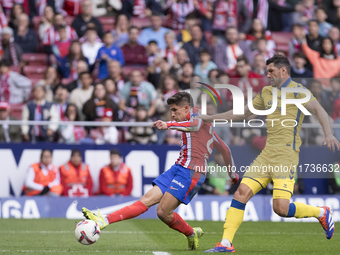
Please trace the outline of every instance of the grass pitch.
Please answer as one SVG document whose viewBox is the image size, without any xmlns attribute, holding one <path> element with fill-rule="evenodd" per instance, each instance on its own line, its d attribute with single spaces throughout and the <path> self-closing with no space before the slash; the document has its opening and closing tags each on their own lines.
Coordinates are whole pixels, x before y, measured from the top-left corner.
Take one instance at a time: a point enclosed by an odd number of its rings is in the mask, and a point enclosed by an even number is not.
<svg viewBox="0 0 340 255">
<path fill-rule="evenodd" d="M 201 238 L 198 250 L 194 251 L 187 251 L 187 243 L 184 237 L 169 228 L 159 220 L 131 220 L 117 223 L 109 226 L 103 231 L 97 243 L 87 246 L 79 244 L 74 236 L 74 229 L 78 220 L 54 219 L 24 220 L 20 219 L 0 219 L 0 254 L 97 254 L 95 253 L 128 255 L 135 254 L 156 254 L 186 255 L 203 254 L 204 250 L 212 248 L 215 244 L 221 240 L 223 226 L 223 222 L 204 221 L 200 222 L 188 222 L 193 226 L 200 226 L 205 231 L 205 235 Z M 331 240 L 327 240 L 319 223 L 300 223 L 244 222 L 235 236 L 234 243 L 237 254 L 309 254 L 340 254 L 340 234 L 336 233 Z"/>
</svg>

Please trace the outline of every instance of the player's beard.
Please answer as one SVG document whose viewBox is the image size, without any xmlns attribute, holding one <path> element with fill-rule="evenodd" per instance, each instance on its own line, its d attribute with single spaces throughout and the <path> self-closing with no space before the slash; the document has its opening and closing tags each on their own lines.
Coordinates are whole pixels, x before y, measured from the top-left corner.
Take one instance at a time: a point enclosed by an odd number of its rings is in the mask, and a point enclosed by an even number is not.
<svg viewBox="0 0 340 255">
<path fill-rule="evenodd" d="M 277 89 L 280 85 L 282 81 L 282 78 L 272 78 L 268 81 L 270 81 L 270 85 L 273 87 L 277 87 Z"/>
</svg>

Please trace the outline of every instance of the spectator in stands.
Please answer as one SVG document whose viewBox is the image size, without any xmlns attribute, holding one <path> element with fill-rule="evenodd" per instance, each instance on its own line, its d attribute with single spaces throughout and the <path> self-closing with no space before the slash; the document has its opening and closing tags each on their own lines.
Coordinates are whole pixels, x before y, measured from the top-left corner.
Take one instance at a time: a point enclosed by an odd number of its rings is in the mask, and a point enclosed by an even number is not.
<svg viewBox="0 0 340 255">
<path fill-rule="evenodd" d="M 22 47 L 15 42 L 14 41 L 13 35 L 13 31 L 10 27 L 6 27 L 2 29 L 1 34 L 1 43 L 2 57 L 1 59 L 7 60 L 11 63 L 9 65 L 18 66 L 22 56 L 23 52 Z"/>
<path fill-rule="evenodd" d="M 130 81 L 125 84 L 123 88 L 120 92 L 120 97 L 119 108 L 129 116 L 136 117 L 136 107 L 139 105 L 143 105 L 147 111 L 147 117 L 152 117 L 155 112 L 155 108 L 156 92 L 154 86 L 148 82 L 144 81 L 143 80 L 142 72 L 139 70 L 133 70 L 130 74 Z"/>
<path fill-rule="evenodd" d="M 302 49 L 309 60 L 313 67 L 314 78 L 323 78 L 327 77 L 330 78 L 334 77 L 338 75 L 340 71 L 340 59 L 337 55 L 334 50 L 334 45 L 332 40 L 328 37 L 322 39 L 321 44 L 321 50 L 318 52 L 311 49 L 307 44 L 305 39 L 303 39 Z M 329 87 L 329 83 L 325 80 L 322 85 Z"/>
<path fill-rule="evenodd" d="M 86 42 L 82 44 L 81 48 L 82 50 L 83 55 L 88 59 L 90 67 L 91 66 L 95 63 L 95 61 L 99 50 L 104 44 L 100 42 L 96 41 L 97 36 L 97 32 L 96 29 L 91 28 L 87 28 L 85 34 L 86 38 Z"/>
<path fill-rule="evenodd" d="M 266 37 L 262 37 L 262 38 L 257 39 L 255 43 L 256 43 L 256 49 L 252 52 L 253 56 L 255 56 L 259 54 L 262 54 L 265 58 L 266 61 L 270 58 L 274 56 L 275 55 L 275 51 L 273 50 L 268 50 L 268 42 Z"/>
<path fill-rule="evenodd" d="M 246 36 L 245 41 L 249 44 L 252 51 L 256 49 L 257 48 L 256 41 L 257 39 L 266 38 L 268 43 L 267 45 L 267 49 L 268 51 L 272 51 L 276 49 L 276 45 L 273 39 L 272 39 L 270 31 L 265 31 L 261 20 L 256 18 L 257 19 L 254 19 L 252 23 L 252 27 L 249 32 Z"/>
<path fill-rule="evenodd" d="M 69 93 L 66 87 L 60 84 L 60 85 L 56 87 L 55 92 L 55 99 L 54 101 L 55 105 L 59 118 L 61 121 L 65 121 L 66 120 L 65 113 L 68 103 Z"/>
<path fill-rule="evenodd" d="M 27 77 L 23 76 L 16 72 L 10 70 L 10 62 L 4 59 L 0 61 L 0 101 L 4 101 L 13 104 L 20 104 L 26 101 L 29 97 L 32 85 L 31 81 Z"/>
<path fill-rule="evenodd" d="M 169 30 L 163 27 L 162 26 L 162 18 L 161 14 L 155 13 L 153 13 L 151 17 L 151 27 L 143 29 L 139 36 L 138 41 L 138 43 L 144 46 L 147 46 L 149 42 L 153 40 L 157 42 L 159 49 L 163 49 L 167 47 L 165 42 L 164 35 Z"/>
<path fill-rule="evenodd" d="M 45 99 L 46 101 L 53 102 L 54 94 L 55 91 L 57 87 L 60 83 L 60 79 L 59 79 L 57 70 L 56 68 L 52 66 L 48 66 L 45 71 L 44 74 L 44 79 L 39 81 L 37 84 L 45 87 L 46 92 Z"/>
<path fill-rule="evenodd" d="M 119 92 L 115 82 L 112 78 L 106 78 L 103 82 L 104 85 L 108 94 L 108 95 L 112 101 L 116 103 L 118 106 L 119 100 Z"/>
<path fill-rule="evenodd" d="M 33 99 L 23 106 L 22 120 L 26 121 L 30 120 L 31 121 L 48 121 L 55 122 L 48 125 L 34 125 L 36 126 L 28 125 L 22 125 L 22 131 L 25 141 L 53 141 L 54 137 L 54 133 L 57 131 L 59 118 L 55 105 L 45 100 L 45 87 L 39 85 L 35 85 L 33 91 Z"/>
<path fill-rule="evenodd" d="M 21 127 L 18 125 L 10 125 L 6 123 L 1 125 L 0 126 L 0 142 L 3 143 L 18 143 L 22 141 L 21 132 Z M 10 108 L 9 104 L 6 102 L 0 102 L 0 120 L 3 121 L 7 121 L 16 120 L 18 119 L 9 116 L 9 112 Z"/>
<path fill-rule="evenodd" d="M 251 87 L 253 92 L 253 97 L 262 90 L 265 84 L 264 83 L 261 75 L 254 73 L 251 69 L 250 63 L 245 55 L 243 55 L 237 58 L 236 72 L 236 75 L 234 75 L 230 77 L 242 91 L 246 99 L 247 97 L 247 90 L 250 86 Z M 229 99 L 232 100 L 231 95 L 232 94 L 228 91 L 230 95 Z"/>
<path fill-rule="evenodd" d="M 179 49 L 174 59 L 173 60 L 173 65 L 171 68 L 170 73 L 175 74 L 177 78 L 178 79 L 179 79 L 182 73 L 182 68 L 185 63 L 190 61 L 187 52 L 182 48 L 180 49 Z"/>
<path fill-rule="evenodd" d="M 117 121 L 118 119 L 118 108 L 117 104 L 113 101 L 112 100 L 107 92 L 105 87 L 103 83 L 98 83 L 94 86 L 94 90 L 91 99 L 88 100 L 84 105 L 82 110 L 84 115 L 86 116 L 86 121 L 97 121 L 104 116 L 105 113 L 110 112 L 111 116 L 107 114 L 105 114 L 111 117 L 112 117 L 113 121 Z"/>
<path fill-rule="evenodd" d="M 81 82 L 79 78 L 80 73 L 84 72 L 88 72 L 89 70 L 87 62 L 83 60 L 78 60 L 80 61 L 77 61 L 76 69 L 76 73 L 77 74 L 73 75 L 77 77 L 77 79 L 75 79 L 70 83 L 66 86 L 68 91 L 71 92 L 76 88 L 81 88 L 82 86 Z"/>
<path fill-rule="evenodd" d="M 182 68 L 182 73 L 179 79 L 179 83 L 178 81 L 179 87 L 183 90 L 191 89 L 190 88 L 190 82 L 193 77 L 194 73 L 194 68 L 191 62 L 185 62 Z"/>
<path fill-rule="evenodd" d="M 302 84 L 302 85 L 307 86 L 307 80 L 305 79 L 312 78 L 313 78 L 313 72 L 307 68 L 305 67 L 307 62 L 307 60 L 305 54 L 302 52 L 297 52 L 299 53 L 295 53 L 293 56 L 294 65 L 292 65 L 291 76 L 294 80 L 295 81 Z"/>
<path fill-rule="evenodd" d="M 294 24 L 293 27 L 293 31 L 292 29 L 293 36 L 289 43 L 289 57 L 290 61 L 293 61 L 293 55 L 298 52 L 301 51 L 301 39 L 303 36 L 303 29 L 302 25 L 298 24 Z"/>
<path fill-rule="evenodd" d="M 167 23 L 167 27 L 169 27 L 175 30 L 185 29 L 185 18 L 188 14 L 192 13 L 195 9 L 194 2 L 194 0 L 168 0 L 163 8 L 163 13 L 168 16 Z"/>
<path fill-rule="evenodd" d="M 72 41 L 78 39 L 77 33 L 76 32 L 73 28 L 68 25 L 67 24 L 62 14 L 58 13 L 56 13 L 54 17 L 54 26 L 51 27 L 47 30 L 43 39 L 44 48 L 44 52 L 48 54 L 52 54 L 52 45 L 56 44 L 60 39 L 60 36 L 57 30 L 58 26 L 65 26 L 65 28 L 67 39 Z"/>
<path fill-rule="evenodd" d="M 202 31 L 200 27 L 201 26 L 196 25 L 194 26 L 193 26 L 191 30 L 191 34 L 192 40 L 184 44 L 182 48 L 186 50 L 189 58 L 193 66 L 195 66 L 200 60 L 199 52 L 204 49 L 210 50 L 210 47 L 206 41 L 202 39 Z"/>
<path fill-rule="evenodd" d="M 57 27 L 57 31 L 58 33 L 60 38 L 59 39 L 53 46 L 52 44 L 52 51 L 58 60 L 59 59 L 66 57 L 69 53 L 70 46 L 72 41 L 71 40 L 71 39 L 67 37 L 66 26 L 62 25 L 60 25 Z"/>
<path fill-rule="evenodd" d="M 101 126 L 94 129 L 91 129 L 90 133 L 90 137 L 94 140 L 95 144 L 118 144 L 119 140 L 119 133 L 116 127 L 109 124 L 114 120 L 113 119 L 113 115 L 111 110 L 107 110 L 109 111 L 105 111 L 103 117 L 99 120 L 102 122 L 107 122 L 108 124 L 107 126 Z"/>
<path fill-rule="evenodd" d="M 251 53 L 250 48 L 245 41 L 239 41 L 238 35 L 238 31 L 236 27 L 231 26 L 226 29 L 226 42 L 224 41 L 219 42 L 215 47 L 214 53 L 214 57 L 213 59 L 217 66 L 224 71 L 228 72 L 232 70 L 236 67 L 237 57 L 243 55 L 248 56 L 250 64 L 254 63 L 253 62 L 253 58 Z"/>
<path fill-rule="evenodd" d="M 133 26 L 129 28 L 129 40 L 121 49 L 123 53 L 125 62 L 125 65 L 147 65 L 148 63 L 148 58 L 147 53 L 145 49 L 142 45 L 138 44 L 137 40 L 139 35 L 139 28 Z"/>
<path fill-rule="evenodd" d="M 163 59 L 160 52 L 156 41 L 150 41 L 148 44 L 147 48 L 148 58 L 148 66 L 146 70 L 148 74 L 147 77 L 147 81 L 154 85 L 155 89 L 156 88 L 158 87 L 161 76 L 161 66 L 160 68 Z"/>
<path fill-rule="evenodd" d="M 340 58 L 340 32 L 339 28 L 335 27 L 333 27 L 330 29 L 329 36 L 333 42 L 333 43 L 335 46 L 335 52 Z"/>
<path fill-rule="evenodd" d="M 332 24 L 339 26 L 340 23 L 338 23 L 339 19 L 339 14 L 338 16 L 340 9 L 340 1 L 338 0 L 333 0 L 332 3 L 332 8 L 329 8 L 327 13 L 328 15 L 328 21 Z"/>
<path fill-rule="evenodd" d="M 128 34 L 130 24 L 127 16 L 126 15 L 121 13 L 121 14 L 118 15 L 116 19 L 115 30 L 112 30 L 112 33 L 114 37 L 114 45 L 118 47 L 122 47 L 124 44 L 128 42 L 129 38 L 129 32 Z"/>
<path fill-rule="evenodd" d="M 98 19 L 92 16 L 92 4 L 90 0 L 85 0 L 81 3 L 81 7 L 82 13 L 76 17 L 72 24 L 72 26 L 76 31 L 77 33 L 79 38 L 83 36 L 84 36 L 87 23 L 91 22 L 95 24 L 97 29 L 97 31 L 98 35 L 101 39 L 103 35 L 103 29 L 102 25 Z"/>
<path fill-rule="evenodd" d="M 262 54 L 256 54 L 254 58 L 253 68 L 253 72 L 262 76 L 262 78 L 266 78 L 267 75 L 266 70 L 266 65 L 265 56 Z"/>
<path fill-rule="evenodd" d="M 321 35 L 319 35 L 319 24 L 317 20 L 316 20 L 313 19 L 308 21 L 308 34 L 306 38 L 307 40 L 308 47 L 315 51 L 320 51 L 321 49 L 321 43 L 322 39 L 323 39 Z M 302 33 L 302 37 L 304 36 Z"/>
<path fill-rule="evenodd" d="M 85 31 L 86 33 L 86 30 L 90 28 L 93 29 L 97 30 L 96 25 L 94 23 L 88 22 L 90 23 L 87 23 Z M 85 32 L 84 36 L 79 39 L 79 42 L 82 44 L 88 41 L 87 40 L 86 34 Z M 94 41 L 101 43 L 102 43 L 102 40 L 98 35 L 97 33 L 96 40 Z"/>
<path fill-rule="evenodd" d="M 157 140 L 157 136 L 153 129 L 149 126 L 145 127 L 139 126 L 130 126 L 125 134 L 125 137 L 128 142 L 132 144 L 148 144 L 155 143 Z M 136 116 L 129 121 L 133 123 L 140 122 L 151 122 L 151 120 L 148 115 L 148 111 L 144 105 L 138 105 L 136 109 Z"/>
<path fill-rule="evenodd" d="M 194 71 L 194 73 L 202 78 L 207 78 L 208 76 L 209 71 L 213 69 L 216 69 L 217 67 L 215 63 L 211 61 L 211 59 L 210 52 L 206 49 L 204 49 L 200 51 L 200 62 L 196 64 Z"/>
<path fill-rule="evenodd" d="M 162 50 L 161 51 L 160 53 L 161 57 L 165 58 L 171 67 L 173 64 L 173 60 L 177 53 L 180 48 L 180 45 L 178 44 L 174 45 L 174 41 L 176 40 L 176 35 L 174 31 L 170 30 L 165 34 L 165 36 L 166 48 Z"/>
<path fill-rule="evenodd" d="M 302 0 L 302 6 L 303 8 L 299 11 L 293 14 L 293 20 L 295 24 L 300 24 L 305 27 L 308 23 L 308 21 L 314 19 L 315 17 L 315 11 L 314 0 Z"/>
<path fill-rule="evenodd" d="M 24 13 L 19 15 L 18 20 L 18 24 L 17 28 L 14 33 L 14 39 L 17 44 L 22 48 L 24 54 L 25 53 L 36 53 L 37 51 L 38 41 L 38 37 L 34 30 L 31 28 L 29 28 L 29 16 Z"/>
<path fill-rule="evenodd" d="M 69 125 L 60 125 L 59 128 L 59 136 L 60 134 L 59 142 L 72 144 L 81 142 L 86 136 L 86 131 L 83 126 L 79 126 L 71 124 L 67 124 Z M 69 103 L 65 111 L 64 116 L 64 120 L 67 121 L 81 121 L 79 111 L 76 105 L 71 103 Z"/>
<path fill-rule="evenodd" d="M 120 151 L 116 149 L 110 151 L 110 164 L 104 167 L 100 170 L 99 181 L 99 185 L 100 193 L 109 196 L 119 195 L 124 196 L 130 196 L 133 186 L 133 179 L 130 168 L 126 166 L 121 155 Z"/>
<path fill-rule="evenodd" d="M 319 31 L 318 31 L 321 36 L 324 37 L 328 36 L 330 30 L 333 26 L 333 25 L 327 22 L 326 23 L 327 17 L 326 11 L 321 8 L 319 8 L 315 11 L 316 19 L 319 23 Z"/>
<path fill-rule="evenodd" d="M 81 72 L 79 76 L 79 80 L 81 83 L 81 88 L 77 88 L 72 91 L 70 95 L 69 101 L 70 103 L 74 103 L 78 108 L 79 109 L 83 109 L 83 107 L 84 103 L 90 99 L 93 93 L 94 88 L 92 85 L 93 80 L 90 73 L 88 72 Z"/>
<path fill-rule="evenodd" d="M 245 35 L 250 29 L 252 20 L 245 6 L 243 1 L 231 0 L 218 0 L 213 3 L 212 18 L 212 33 L 219 36 L 224 37 L 225 32 L 228 26 L 232 26 L 236 27 L 240 33 L 240 34 L 244 40 Z"/>
<path fill-rule="evenodd" d="M 62 194 L 63 188 L 60 182 L 60 175 L 58 171 L 57 167 L 52 164 L 52 152 L 48 149 L 44 149 L 41 154 L 39 163 L 32 164 L 29 168 L 25 179 L 24 186 L 24 192 L 26 196 L 46 195 L 56 197 L 60 196 Z"/>
<path fill-rule="evenodd" d="M 104 16 L 110 16 L 114 15 L 122 9 L 122 2 L 117 0 L 108 0 L 110 1 L 102 0 L 93 0 L 92 3 L 93 12 L 93 16 L 97 17 Z"/>
<path fill-rule="evenodd" d="M 17 3 L 13 5 L 11 9 L 10 18 L 8 24 L 13 30 L 17 28 L 18 24 L 18 19 L 21 13 L 22 15 L 24 12 L 23 6 L 20 4 Z"/>
<path fill-rule="evenodd" d="M 160 55 L 160 51 L 158 47 L 157 42 L 153 40 L 152 40 L 148 42 L 147 50 L 148 58 L 148 65 L 149 67 L 153 65 L 156 59 L 161 57 Z"/>
<path fill-rule="evenodd" d="M 80 61 L 85 61 L 88 65 L 89 63 L 88 59 L 84 56 L 82 50 L 82 46 L 79 41 L 76 40 L 71 42 L 69 53 L 67 56 L 59 60 L 58 59 L 57 65 L 58 63 L 59 72 L 63 78 L 69 78 L 76 79 L 78 78 L 77 67 L 77 63 Z"/>
<path fill-rule="evenodd" d="M 155 12 L 160 13 L 162 12 L 162 9 L 159 3 L 155 0 L 136 0 L 138 1 L 130 0 L 124 0 L 123 3 L 122 11 L 121 12 L 130 18 L 132 17 L 136 17 L 140 18 L 149 17 Z"/>
<path fill-rule="evenodd" d="M 117 60 L 123 66 L 125 63 L 124 57 L 122 52 L 121 49 L 116 46 L 112 45 L 114 41 L 112 33 L 109 31 L 104 34 L 103 40 L 104 44 L 105 45 L 100 48 L 96 57 L 96 60 L 99 64 L 99 70 L 98 79 L 102 79 L 108 76 L 108 63 L 112 61 L 113 60 Z"/>
<path fill-rule="evenodd" d="M 122 72 L 121 67 L 119 62 L 114 60 L 115 61 L 111 61 L 108 65 L 109 75 L 107 78 L 110 78 L 114 80 L 117 86 L 119 92 L 120 91 L 123 89 L 125 83 L 124 78 L 122 75 Z"/>
<path fill-rule="evenodd" d="M 54 24 L 54 15 L 55 15 L 52 7 L 50 6 L 46 6 L 44 10 L 44 12 L 40 22 L 38 31 L 40 40 L 43 41 L 44 38 L 46 33 Z"/>
<path fill-rule="evenodd" d="M 171 114 L 169 106 L 167 104 L 167 99 L 181 90 L 178 84 L 177 80 L 175 76 L 169 74 L 163 78 L 159 89 L 157 90 L 156 109 L 157 113 L 160 117 L 160 119 L 166 121 L 170 121 L 171 119 Z M 163 142 L 159 143 L 157 144 L 163 144 Z M 164 141 L 165 136 L 162 140 Z"/>
<path fill-rule="evenodd" d="M 192 27 L 197 24 L 197 21 L 196 14 L 193 12 L 185 16 L 185 26 L 177 36 L 177 41 L 180 43 L 185 43 L 191 40 L 192 39 L 191 36 L 190 32 Z"/>
<path fill-rule="evenodd" d="M 70 160 L 59 168 L 60 174 L 60 182 L 63 187 L 63 196 L 74 197 L 85 197 L 92 196 L 93 183 L 92 179 L 88 165 L 82 162 L 82 156 L 80 151 L 76 149 L 71 151 L 71 156 Z"/>
<path fill-rule="evenodd" d="M 1 33 L 2 28 L 7 27 L 8 25 L 7 18 L 6 16 L 1 9 L 1 6 L 0 9 L 0 35 Z"/>
<path fill-rule="evenodd" d="M 329 115 L 332 115 L 333 110 L 334 100 L 337 98 L 334 98 L 333 102 L 330 102 L 329 94 L 325 91 L 322 88 L 322 83 L 319 81 L 314 79 L 309 82 L 309 86 L 308 86 L 311 92 L 317 100 L 322 106 Z M 338 91 L 337 94 L 339 95 Z"/>
</svg>

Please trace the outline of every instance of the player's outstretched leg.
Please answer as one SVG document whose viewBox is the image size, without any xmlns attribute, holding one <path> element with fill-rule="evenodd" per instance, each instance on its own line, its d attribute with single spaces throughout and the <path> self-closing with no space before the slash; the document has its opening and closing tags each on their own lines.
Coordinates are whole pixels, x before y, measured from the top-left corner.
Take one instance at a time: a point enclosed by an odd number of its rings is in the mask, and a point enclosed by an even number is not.
<svg viewBox="0 0 340 255">
<path fill-rule="evenodd" d="M 222 240 L 220 243 L 216 243 L 215 247 L 209 250 L 206 250 L 205 253 L 229 252 L 235 252 L 235 249 L 232 243 L 235 234 L 238 229 L 243 221 L 244 213 L 245 208 L 246 204 L 253 195 L 253 190 L 245 184 L 241 183 L 238 189 L 235 193 L 229 209 L 227 210 Z"/>
<path fill-rule="evenodd" d="M 160 190 L 158 186 L 154 186 L 151 190 L 146 193 L 141 199 L 131 205 L 125 207 L 110 214 L 106 215 L 102 215 L 98 209 L 98 213 L 93 212 L 84 207 L 82 211 L 85 218 L 95 221 L 99 225 L 100 229 L 103 229 L 110 224 L 120 221 L 129 219 L 134 218 L 142 214 L 148 210 L 152 206 L 158 203 L 161 199 L 163 195 L 162 191 Z"/>
<path fill-rule="evenodd" d="M 173 211 L 175 209 L 182 203 L 169 192 L 166 192 L 160 202 L 157 208 L 157 216 L 165 223 L 171 228 L 183 234 L 187 237 L 188 243 L 188 250 L 196 250 L 198 247 L 199 238 L 204 234 L 203 230 L 199 227 L 193 228 L 186 222 L 182 219 L 180 215 Z"/>
<path fill-rule="evenodd" d="M 298 202 L 290 203 L 289 200 L 284 201 L 284 199 L 274 199 L 273 202 L 274 211 L 278 214 L 283 217 L 292 217 L 299 218 L 314 217 L 318 219 L 324 230 L 327 239 L 331 239 L 334 233 L 335 228 L 330 208 L 325 206 L 321 207 L 317 207 L 308 205 Z M 288 213 L 281 212 L 277 211 L 278 207 L 284 208 L 288 208 Z"/>
</svg>

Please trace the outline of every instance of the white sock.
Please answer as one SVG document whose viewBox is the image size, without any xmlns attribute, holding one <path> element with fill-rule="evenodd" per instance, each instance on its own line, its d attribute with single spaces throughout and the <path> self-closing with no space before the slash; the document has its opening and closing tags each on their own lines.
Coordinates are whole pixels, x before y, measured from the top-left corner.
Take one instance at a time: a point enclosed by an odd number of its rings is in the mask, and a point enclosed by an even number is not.
<svg viewBox="0 0 340 255">
<path fill-rule="evenodd" d="M 231 247 L 231 244 L 229 240 L 227 239 L 222 239 L 221 244 L 226 247 Z"/>
<path fill-rule="evenodd" d="M 325 209 L 324 208 L 320 208 L 320 212 L 318 218 L 319 219 L 324 215 L 325 211 Z"/>
<path fill-rule="evenodd" d="M 103 217 L 105 222 L 108 224 L 109 224 L 107 217 L 107 215 L 104 215 Z"/>
</svg>

